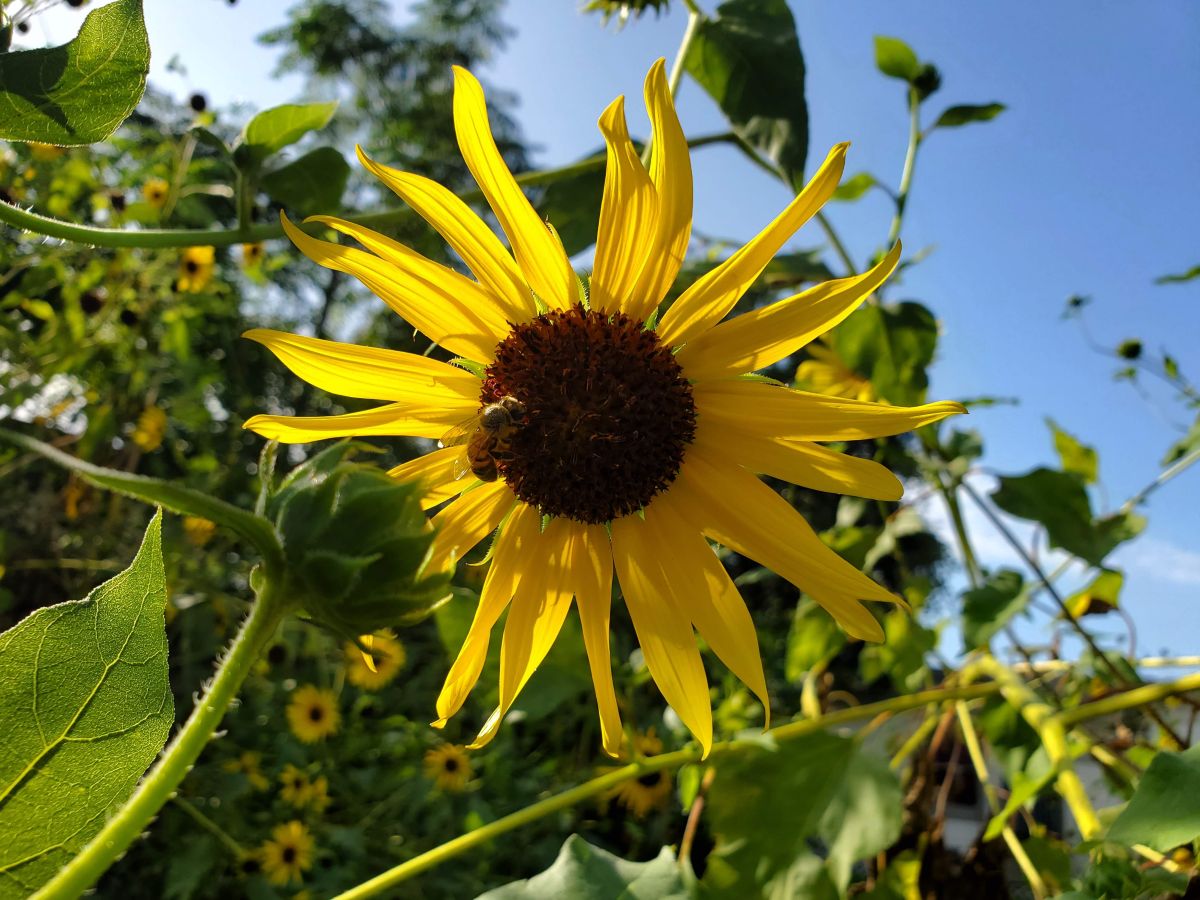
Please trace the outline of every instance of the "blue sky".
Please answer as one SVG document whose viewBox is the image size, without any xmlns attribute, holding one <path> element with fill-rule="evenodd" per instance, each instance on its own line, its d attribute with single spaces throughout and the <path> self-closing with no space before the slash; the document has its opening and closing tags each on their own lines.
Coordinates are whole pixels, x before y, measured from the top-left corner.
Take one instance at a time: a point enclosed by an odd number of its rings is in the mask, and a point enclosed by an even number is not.
<svg viewBox="0 0 1200 900">
<path fill-rule="evenodd" d="M 932 245 L 934 253 L 891 290 L 890 299 L 917 298 L 935 310 L 944 327 L 931 397 L 1014 396 L 1022 403 L 977 411 L 968 422 L 986 437 L 986 468 L 1011 474 L 1054 459 L 1045 416 L 1099 449 L 1106 507 L 1113 508 L 1158 473 L 1158 462 L 1185 418 L 1160 396 L 1154 404 L 1110 378 L 1113 363 L 1088 351 L 1074 326 L 1059 319 L 1067 295 L 1093 295 L 1089 319 L 1096 340 L 1111 345 L 1133 335 L 1176 356 L 1185 372 L 1200 376 L 1200 284 L 1156 288 L 1153 278 L 1200 263 L 1200 114 L 1200 7 L 1186 3 L 1137 4 L 1113 0 L 1024 1 L 965 6 L 957 0 L 816 0 L 793 4 L 808 69 L 812 164 L 836 141 L 853 141 L 847 172 L 866 170 L 895 185 L 907 140 L 903 87 L 873 69 L 873 34 L 900 36 L 943 72 L 943 89 L 929 101 L 928 117 L 950 104 L 1001 101 L 1010 109 L 992 123 L 936 133 L 922 149 L 904 233 L 909 251 Z M 506 16 L 518 33 L 481 75 L 520 96 L 519 118 L 540 165 L 565 163 L 599 146 L 596 118 L 613 96 L 625 92 L 633 132 L 646 132 L 640 89 L 644 73 L 654 58 L 673 55 L 684 26 L 683 10 L 630 23 L 621 33 L 577 12 L 577 3 L 515 1 Z M 192 2 L 182 16 L 178 0 L 145 0 L 155 83 L 180 95 L 201 88 L 219 106 L 239 100 L 261 107 L 297 98 L 299 80 L 270 78 L 274 55 L 254 43 L 254 36 L 279 22 L 286 4 Z M 1147 535 L 1113 560 L 1128 567 L 1127 603 L 1140 623 L 1142 652 L 1195 652 L 1200 623 L 1200 547 L 1195 539 L 1200 473 L 1191 470 L 1152 500 Z M 725 147 L 696 152 L 696 228 L 708 233 L 747 239 L 790 199 L 784 189 Z M 859 262 L 885 240 L 891 202 L 875 193 L 857 204 L 830 208 L 830 214 Z M 695 135 L 724 129 L 718 111 L 695 85 L 685 83 L 678 101 L 685 130 Z M 62 8 L 45 17 L 41 36 L 60 42 L 73 33 L 80 14 Z M 1011 561 L 980 520 L 970 521 L 988 562 Z M 792 241 L 796 248 L 821 245 L 823 235 L 811 226 Z M 176 54 L 189 74 L 182 76 L 165 69 Z"/>
</svg>

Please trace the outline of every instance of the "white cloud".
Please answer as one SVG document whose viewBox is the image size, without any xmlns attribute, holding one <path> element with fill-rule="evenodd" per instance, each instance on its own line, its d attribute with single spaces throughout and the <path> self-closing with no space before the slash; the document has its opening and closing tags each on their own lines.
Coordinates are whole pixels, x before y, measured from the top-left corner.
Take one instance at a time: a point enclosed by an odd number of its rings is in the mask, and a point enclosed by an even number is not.
<svg viewBox="0 0 1200 900">
<path fill-rule="evenodd" d="M 1114 566 L 1149 576 L 1163 582 L 1193 587 L 1200 586 L 1200 552 L 1180 547 L 1166 540 L 1148 536 L 1135 540 L 1115 553 L 1111 561 Z"/>
</svg>

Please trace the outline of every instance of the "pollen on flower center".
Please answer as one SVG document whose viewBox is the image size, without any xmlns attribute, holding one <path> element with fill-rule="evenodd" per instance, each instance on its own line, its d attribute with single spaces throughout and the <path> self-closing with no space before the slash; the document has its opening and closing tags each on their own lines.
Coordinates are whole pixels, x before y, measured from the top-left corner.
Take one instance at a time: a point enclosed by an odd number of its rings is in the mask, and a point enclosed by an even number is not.
<svg viewBox="0 0 1200 900">
<path fill-rule="evenodd" d="M 696 413 L 691 387 L 669 349 L 642 323 L 623 314 L 604 314 L 576 307 L 566 311 L 551 311 L 515 328 L 497 348 L 495 359 L 486 372 L 480 403 L 487 405 L 509 395 L 521 401 L 527 414 L 510 439 L 510 458 L 498 462 L 498 470 L 518 497 L 546 514 L 591 524 L 603 523 L 636 512 L 673 482 L 695 432 Z"/>
</svg>

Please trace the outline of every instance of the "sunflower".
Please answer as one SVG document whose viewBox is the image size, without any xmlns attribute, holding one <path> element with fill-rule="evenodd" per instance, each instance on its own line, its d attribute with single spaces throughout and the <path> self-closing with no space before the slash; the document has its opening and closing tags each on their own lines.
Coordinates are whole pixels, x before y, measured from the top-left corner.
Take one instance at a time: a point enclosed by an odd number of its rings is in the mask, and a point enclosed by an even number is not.
<svg viewBox="0 0 1200 900">
<path fill-rule="evenodd" d="M 261 771 L 261 753 L 250 751 L 243 751 L 237 758 L 226 761 L 223 765 L 224 771 L 244 775 L 254 791 L 263 791 L 269 787 L 269 782 Z"/>
<path fill-rule="evenodd" d="M 261 263 L 263 259 L 265 251 L 263 242 L 255 242 L 241 244 L 241 254 L 242 266 L 247 269 L 252 269 L 258 267 Z"/>
<path fill-rule="evenodd" d="M 608 798 L 614 799 L 638 818 L 644 818 L 652 811 L 665 805 L 672 792 L 672 780 L 670 774 L 665 770 L 644 773 L 639 777 L 625 781 L 618 785 L 608 794 Z M 632 741 L 637 756 L 653 756 L 661 753 L 663 749 L 662 741 L 656 735 L 654 729 L 650 729 L 646 732 L 634 734 Z"/>
<path fill-rule="evenodd" d="M 808 345 L 805 349 L 810 358 L 800 363 L 796 372 L 796 386 L 822 394 L 864 401 L 871 401 L 877 399 L 870 380 L 851 370 L 838 353 L 823 338 Z"/>
<path fill-rule="evenodd" d="M 214 536 L 216 529 L 216 524 L 212 521 L 202 517 L 188 515 L 184 517 L 182 526 L 187 539 L 193 546 L 204 547 Z"/>
<path fill-rule="evenodd" d="M 142 411 L 130 436 L 132 441 L 145 452 L 152 452 L 160 447 L 164 438 L 168 422 L 168 418 L 164 410 L 156 406 L 149 406 Z"/>
<path fill-rule="evenodd" d="M 272 884 L 284 886 L 295 880 L 298 884 L 302 879 L 302 873 L 312 868 L 314 842 L 307 828 L 299 821 L 293 820 L 275 827 L 272 832 L 272 839 L 264 842 L 259 852 L 262 870 Z"/>
<path fill-rule="evenodd" d="M 160 178 L 153 178 L 146 181 L 142 188 L 142 193 L 145 200 L 148 204 L 156 209 L 161 209 L 165 204 L 169 191 L 169 186 L 168 182 Z"/>
<path fill-rule="evenodd" d="M 472 766 L 468 755 L 463 747 L 449 744 L 444 744 L 427 751 L 424 757 L 424 768 L 426 776 L 431 779 L 440 790 L 456 793 L 462 792 L 472 776 Z"/>
<path fill-rule="evenodd" d="M 293 806 L 300 808 L 307 804 L 311 791 L 311 782 L 307 774 L 299 768 L 291 764 L 286 764 L 280 775 L 281 790 L 280 795 L 283 800 Z"/>
<path fill-rule="evenodd" d="M 184 252 L 180 262 L 180 273 L 177 283 L 178 291 L 196 293 L 204 290 L 211 280 L 214 270 L 215 248 L 208 246 L 194 246 L 187 248 Z"/>
<path fill-rule="evenodd" d="M 347 681 L 367 691 L 376 691 L 392 681 L 406 664 L 406 652 L 403 645 L 389 629 L 370 636 L 370 663 L 362 650 L 352 642 L 345 642 L 344 651 Z"/>
<path fill-rule="evenodd" d="M 692 212 L 691 164 L 660 59 L 645 81 L 653 147 L 647 171 L 630 140 L 620 97 L 599 118 L 608 160 L 592 271 L 585 290 L 553 228 L 542 221 L 507 168 L 491 135 L 482 88 L 469 72 L 455 68 L 454 116 L 460 149 L 513 248 L 511 252 L 463 201 L 433 181 L 378 164 L 359 151 L 361 163 L 433 225 L 476 277 L 468 278 L 358 224 L 322 215 L 316 220 L 357 240 L 365 250 L 315 239 L 283 218 L 288 236 L 315 262 L 353 275 L 461 363 L 256 329 L 245 335 L 269 348 L 292 371 L 321 389 L 357 398 L 382 398 L 387 405 L 339 416 L 254 415 L 244 427 L 289 444 L 343 436 L 401 435 L 437 439 L 487 411 L 497 452 L 464 475 L 465 449 L 453 443 L 391 470 L 397 478 L 422 480 L 428 508 L 453 500 L 432 518 L 437 530 L 428 566 L 446 569 L 499 529 L 474 620 L 437 701 L 438 728 L 460 709 L 482 671 L 491 632 L 505 610 L 498 705 L 472 746 L 490 741 L 515 698 L 551 647 L 575 597 L 599 707 L 603 747 L 615 756 L 622 734 L 610 667 L 609 616 L 614 568 L 649 670 L 664 696 L 707 752 L 712 742 L 712 701 L 693 629 L 770 710 L 754 623 L 706 536 L 773 570 L 814 598 L 857 639 L 882 640 L 884 631 L 862 601 L 904 602 L 828 549 L 795 509 L 757 477 L 761 473 L 819 490 L 894 501 L 903 493 L 899 479 L 873 461 L 841 455 L 816 443 L 891 436 L 965 410 L 949 401 L 907 409 L 796 391 L 748 374 L 783 359 L 848 316 L 893 271 L 900 257 L 898 245 L 867 273 L 829 282 L 722 323 L 781 246 L 831 196 L 842 174 L 847 145 L 835 146 L 805 189 L 756 238 L 686 289 L 660 317 L 658 308 L 680 270 L 689 242 Z"/>
<path fill-rule="evenodd" d="M 294 692 L 286 710 L 287 719 L 291 730 L 297 739 L 305 743 L 315 743 L 323 740 L 337 731 L 340 723 L 340 715 L 333 692 L 325 689 L 319 689 L 312 685 L 304 685 Z"/>
</svg>

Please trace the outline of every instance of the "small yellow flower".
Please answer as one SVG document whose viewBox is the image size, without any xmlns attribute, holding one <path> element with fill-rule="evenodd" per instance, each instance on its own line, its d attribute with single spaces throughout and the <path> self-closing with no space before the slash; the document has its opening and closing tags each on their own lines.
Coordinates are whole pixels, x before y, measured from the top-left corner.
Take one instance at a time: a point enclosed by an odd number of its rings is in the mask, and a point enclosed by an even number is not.
<svg viewBox="0 0 1200 900">
<path fill-rule="evenodd" d="M 243 751 L 236 759 L 228 760 L 223 764 L 223 768 L 226 772 L 244 775 L 255 791 L 263 791 L 269 788 L 269 780 L 261 773 L 261 754 L 253 751 Z"/>
<path fill-rule="evenodd" d="M 286 713 L 290 728 L 297 739 L 305 743 L 314 743 L 323 740 L 337 731 L 340 721 L 340 715 L 333 692 L 310 685 L 304 685 L 295 691 L 287 708 Z"/>
<path fill-rule="evenodd" d="M 286 764 L 280 775 L 280 782 L 282 786 L 280 793 L 281 798 L 286 802 L 300 809 L 307 804 L 312 786 L 308 775 L 302 770 L 291 764 Z"/>
<path fill-rule="evenodd" d="M 272 832 L 272 839 L 264 842 L 259 852 L 263 872 L 272 884 L 284 886 L 293 881 L 300 883 L 304 872 L 312 868 L 314 842 L 307 828 L 299 821 L 293 820 L 275 827 Z"/>
<path fill-rule="evenodd" d="M 644 818 L 652 811 L 663 807 L 672 793 L 672 780 L 670 774 L 664 770 L 648 772 L 636 778 L 624 782 L 612 789 L 608 795 L 638 818 Z M 633 741 L 637 756 L 653 756 L 661 753 L 663 749 L 662 741 L 656 736 L 653 728 L 646 732 L 635 734 Z"/>
<path fill-rule="evenodd" d="M 463 791 L 472 776 L 472 766 L 468 755 L 463 747 L 457 745 L 443 744 L 426 752 L 424 759 L 424 768 L 426 776 L 433 780 L 437 788 L 444 791 L 457 793 Z"/>
<path fill-rule="evenodd" d="M 263 242 L 241 244 L 242 264 L 243 268 L 248 269 L 257 268 L 261 263 L 263 259 L 265 250 Z"/>
<path fill-rule="evenodd" d="M 150 406 L 145 408 L 140 415 L 135 427 L 131 434 L 131 439 L 138 447 L 147 452 L 152 452 L 160 447 L 164 438 L 168 419 L 166 413 L 160 408 L 156 406 Z"/>
<path fill-rule="evenodd" d="M 68 521 L 74 521 L 79 518 L 80 511 L 79 506 L 86 493 L 86 485 L 78 479 L 72 476 L 63 492 L 64 512 Z"/>
<path fill-rule="evenodd" d="M 152 178 L 145 182 L 142 189 L 143 196 L 147 203 L 156 209 L 161 209 L 165 204 L 169 191 L 169 186 L 168 182 L 160 178 Z"/>
<path fill-rule="evenodd" d="M 30 152 L 33 159 L 39 161 L 48 161 L 56 159 L 60 157 L 66 153 L 66 149 L 55 145 L 35 142 L 31 142 L 29 145 Z"/>
<path fill-rule="evenodd" d="M 184 517 L 183 524 L 185 535 L 190 543 L 197 547 L 203 547 L 211 540 L 215 533 L 216 524 L 206 518 L 188 515 Z"/>
<path fill-rule="evenodd" d="M 329 805 L 331 801 L 328 791 L 328 782 L 326 776 L 318 776 L 312 783 L 308 798 L 307 805 L 315 813 L 323 813 Z"/>
<path fill-rule="evenodd" d="M 180 265 L 180 275 L 178 281 L 178 290 L 182 292 L 200 292 L 208 285 L 213 275 L 215 255 L 215 248 L 210 246 L 195 246 L 185 249 Z"/>
<path fill-rule="evenodd" d="M 404 646 L 391 631 L 382 631 L 372 636 L 369 646 L 373 668 L 362 650 L 352 642 L 345 642 L 344 649 L 347 681 L 364 690 L 376 691 L 392 681 L 406 664 L 406 652 Z"/>
<path fill-rule="evenodd" d="M 796 375 L 796 386 L 826 395 L 869 402 L 876 399 L 871 382 L 849 368 L 835 350 L 823 340 L 817 340 L 805 348 L 811 358 L 799 363 Z"/>
</svg>

